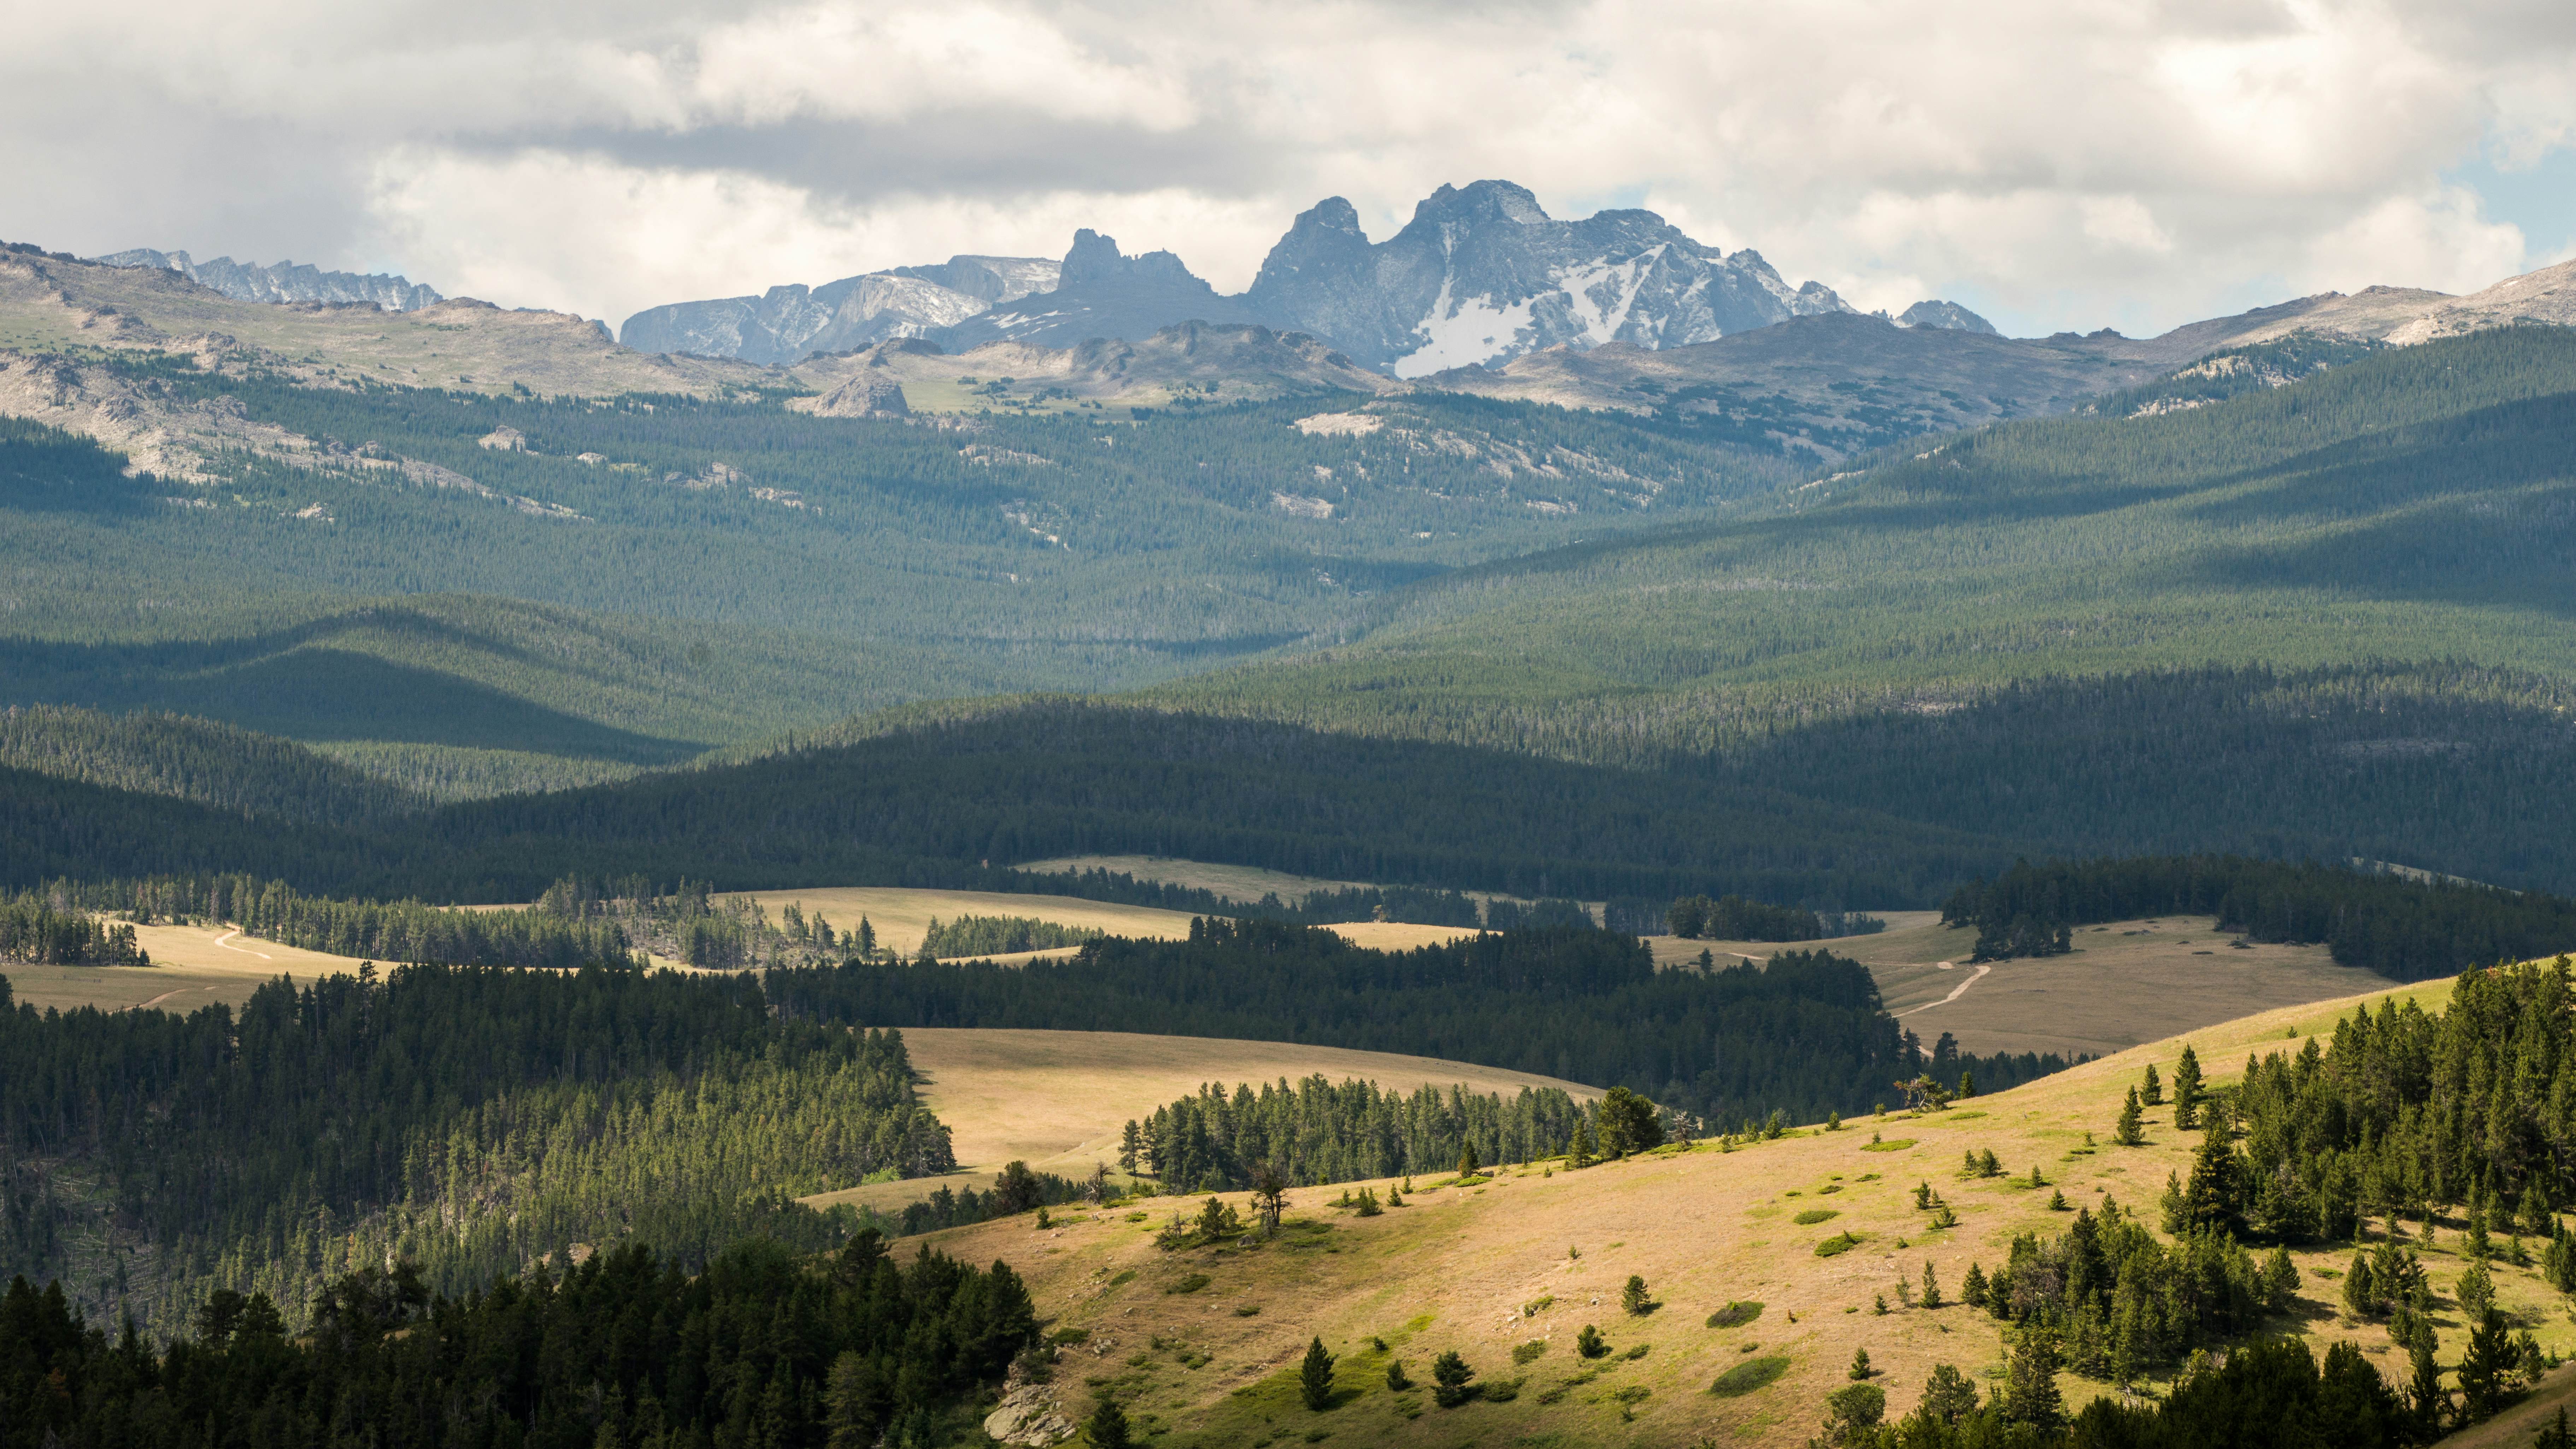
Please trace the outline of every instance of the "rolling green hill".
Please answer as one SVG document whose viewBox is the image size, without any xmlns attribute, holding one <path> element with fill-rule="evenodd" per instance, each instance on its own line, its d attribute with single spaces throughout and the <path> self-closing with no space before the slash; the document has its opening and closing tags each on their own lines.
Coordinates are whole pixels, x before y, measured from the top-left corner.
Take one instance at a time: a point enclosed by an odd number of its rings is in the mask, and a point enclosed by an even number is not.
<svg viewBox="0 0 2576 1449">
<path fill-rule="evenodd" d="M 209 372 L 168 354 L 121 353 L 50 364 L 65 423 L 126 441 L 123 452 L 37 422 L 0 417 L 0 701 L 186 712 L 334 747 L 354 762 L 440 796 L 604 778 L 906 701 L 1032 689 L 1116 689 L 1314 637 L 1337 638 L 1362 600 L 1465 564 L 1745 506 L 1791 476 L 1787 464 L 1611 419 L 1526 404 L 1332 395 L 1147 415 L 995 415 L 912 422 L 819 417 L 785 409 L 786 393 L 584 399 L 311 383 L 270 371 Z"/>
<path fill-rule="evenodd" d="M 1372 601 L 1353 644 L 1235 668 L 1149 690 L 1156 702 L 1655 766 L 1817 718 L 1899 708 L 1949 708 L 2005 681 L 2223 664 L 2302 668 L 2445 659 L 2564 680 L 2576 674 L 2576 638 L 2564 626 L 2576 576 L 2576 332 L 2535 326 L 2372 355 L 2292 384 L 2209 402 L 2187 381 L 2156 395 L 2126 394 L 2131 414 L 2008 424 L 1803 486 L 1780 513 L 1487 563 Z"/>
</svg>

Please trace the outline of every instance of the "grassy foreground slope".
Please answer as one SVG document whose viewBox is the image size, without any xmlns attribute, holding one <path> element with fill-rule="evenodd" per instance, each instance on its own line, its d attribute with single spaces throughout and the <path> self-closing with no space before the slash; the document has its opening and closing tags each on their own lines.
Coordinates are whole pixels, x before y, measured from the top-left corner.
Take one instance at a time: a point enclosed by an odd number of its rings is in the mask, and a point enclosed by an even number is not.
<svg viewBox="0 0 2576 1449">
<path fill-rule="evenodd" d="M 1935 1363 L 1953 1363 L 1983 1390 L 2000 1373 L 2004 1352 L 1995 1320 L 1972 1307 L 1902 1307 L 1897 1283 L 1918 1291 L 1926 1262 L 1952 1300 L 1971 1262 L 1995 1269 L 2017 1233 L 2064 1233 L 2069 1215 L 2048 1209 L 2050 1192 L 2096 1210 L 2107 1197 L 2152 1216 L 2167 1173 L 2188 1174 L 2197 1139 L 2150 1111 L 2144 1147 L 2109 1146 L 2122 1092 L 2153 1062 L 2170 1078 L 2183 1042 L 2168 1039 L 1928 1117 L 1895 1115 L 1727 1152 L 1710 1145 L 1573 1172 L 1505 1171 L 1479 1187 L 1418 1182 L 1407 1207 L 1363 1218 L 1332 1205 L 1340 1188 L 1294 1191 L 1285 1240 L 1261 1251 L 1155 1249 L 1156 1215 L 1077 1214 L 1039 1235 L 1024 1216 L 939 1235 L 942 1249 L 976 1260 L 999 1255 L 1023 1273 L 1066 1348 L 1057 1396 L 1075 1411 L 1106 1390 L 1177 1447 L 1295 1442 L 1311 1431 L 1386 1445 L 1486 1442 L 1687 1447 L 1709 1436 L 1762 1444 L 1801 1445 L 1819 1431 L 1825 1394 L 1843 1386 L 1855 1349 L 1867 1349 L 1894 1415 L 1909 1409 Z M 2190 1035 L 2216 1086 L 2230 1082 L 2248 1051 L 2293 1050 L 2360 1006 L 2393 998 L 2439 1009 L 2451 985 L 2433 984 L 2269 1012 Z M 2301 1280 L 2294 1310 L 2270 1325 L 2323 1345 L 2347 1338 L 2394 1378 L 2405 1364 L 2379 1325 L 2339 1319 L 2336 1281 L 2349 1245 L 2294 1249 Z M 1383 1370 L 1395 1358 L 1424 1384 L 1432 1357 L 1454 1349 L 1489 1383 L 1514 1381 L 1516 1397 L 1440 1410 L 1424 1390 L 1390 1391 Z M 2533 1270 L 2495 1266 L 2497 1300 L 2558 1353 L 2576 1351 L 2560 1298 Z M 1298 1401 L 1297 1363 L 1312 1335 L 1340 1356 L 1334 1408 L 1317 1414 Z M 2444 1298 L 2463 1269 L 2456 1216 L 2424 1259 Z M 1917 1181 L 1932 1183 L 1962 1219 L 1958 1228 L 1929 1232 L 1911 1196 Z M 1734 1397 L 1708 1392 L 1729 1369 L 1781 1358 L 1773 1380 Z M 1619 1294 L 1630 1274 L 1643 1277 L 1662 1306 L 1643 1318 L 1622 1313 Z M 2015 1178 L 1962 1179 L 1960 1154 L 1991 1149 Z M 1581 1360 L 1572 1343 L 1583 1324 L 1598 1325 L 1614 1352 Z M 2465 1334 L 2448 1311 L 2436 1318 L 2443 1360 L 2455 1363 Z M 2107 1388 L 2069 1373 L 2060 1380 L 2071 1409 Z M 1745 1322 L 1714 1327 L 1709 1318 L 1735 1302 L 1760 1305 Z M 1818 1257 L 1815 1246 L 1846 1233 L 1861 1238 L 1848 1252 Z M 2051 1187 L 2025 1186 L 2034 1165 Z"/>
</svg>

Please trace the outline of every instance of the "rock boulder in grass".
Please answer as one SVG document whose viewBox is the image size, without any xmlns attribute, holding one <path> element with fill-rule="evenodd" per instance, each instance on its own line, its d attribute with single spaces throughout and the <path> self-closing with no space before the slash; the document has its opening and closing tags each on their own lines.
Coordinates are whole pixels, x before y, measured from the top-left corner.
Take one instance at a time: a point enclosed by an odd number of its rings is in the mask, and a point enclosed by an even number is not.
<svg viewBox="0 0 2576 1449">
<path fill-rule="evenodd" d="M 1005 1393 L 998 1406 L 983 1422 L 983 1431 L 997 1442 L 1012 1446 L 1053 1446 L 1073 1436 L 1077 1427 L 1059 1412 L 1053 1389 L 1049 1385 L 1024 1384 Z"/>
</svg>

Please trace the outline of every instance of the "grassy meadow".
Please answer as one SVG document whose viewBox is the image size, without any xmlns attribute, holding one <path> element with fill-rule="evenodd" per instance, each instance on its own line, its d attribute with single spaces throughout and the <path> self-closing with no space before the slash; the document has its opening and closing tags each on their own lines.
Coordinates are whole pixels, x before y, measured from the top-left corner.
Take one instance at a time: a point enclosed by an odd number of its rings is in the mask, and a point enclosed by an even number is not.
<svg viewBox="0 0 2576 1449">
<path fill-rule="evenodd" d="M 1298 1080 L 1319 1073 L 1339 1082 L 1353 1077 L 1407 1092 L 1425 1084 L 1512 1096 L 1523 1087 L 1553 1087 L 1586 1101 L 1599 1090 L 1554 1078 L 1425 1057 L 1296 1044 L 1105 1032 L 912 1028 L 903 1033 L 913 1064 L 924 1077 L 923 1103 L 951 1128 L 959 1172 L 948 1177 L 874 1184 L 804 1199 L 817 1208 L 844 1201 L 894 1209 L 941 1185 L 987 1189 L 1004 1163 L 1017 1159 L 1037 1170 L 1080 1179 L 1098 1162 L 1123 1181 L 1116 1159 L 1122 1125 L 1214 1081 L 1229 1085 Z"/>
<path fill-rule="evenodd" d="M 1872 935 L 1785 944 L 1648 938 L 1659 964 L 1693 961 L 1704 948 L 1719 958 L 1763 960 L 1782 950 L 1822 948 L 1869 966 L 1889 1011 L 1928 1042 L 1949 1031 L 1968 1052 L 2112 1053 L 2171 1035 L 2281 1007 L 2345 996 L 2386 983 L 2371 973 L 2335 965 L 2324 945 L 2255 944 L 2218 933 L 2210 917 L 2125 921 L 2082 928 L 2069 955 L 2002 961 L 1983 969 L 1969 964 L 1977 934 L 1972 927 L 1944 927 L 1934 912 L 1887 913 L 1890 930 Z"/>
<path fill-rule="evenodd" d="M 1199 1199 L 1147 1200 L 1128 1210 L 1063 1214 L 1042 1234 L 1026 1215 L 936 1235 L 934 1242 L 971 1262 L 1000 1257 L 1025 1274 L 1065 1354 L 1056 1379 L 1061 1404 L 1078 1413 L 1098 1390 L 1118 1395 L 1167 1449 L 1302 1442 L 1664 1446 L 1806 1443 L 1857 1349 L 1867 1349 L 1894 1416 L 1911 1407 L 1933 1364 L 1952 1363 L 1983 1387 L 2002 1373 L 1999 1325 L 1978 1309 L 1902 1307 L 1896 1285 L 1919 1287 L 1926 1262 L 1952 1297 L 1971 1262 L 1996 1267 L 2015 1233 L 2062 1233 L 2069 1219 L 2026 1183 L 2034 1167 L 2075 1206 L 2111 1199 L 2152 1214 L 2167 1175 L 2186 1171 L 2198 1138 L 2151 1112 L 2145 1147 L 2109 1146 L 2121 1095 L 2152 1061 L 2169 1077 L 2184 1040 L 2166 1039 L 1944 1113 L 1859 1120 L 1729 1152 L 1708 1144 L 1573 1172 L 1509 1169 L 1474 1187 L 1418 1181 L 1406 1205 L 1366 1219 L 1333 1205 L 1342 1187 L 1293 1191 L 1283 1240 L 1259 1250 L 1156 1250 L 1150 1235 L 1175 1209 L 1194 1214 Z M 2235 1080 L 2247 1052 L 2294 1049 L 2381 992 L 2276 1009 L 2188 1034 L 2217 1085 Z M 2378 1326 L 2344 1321 L 2334 1278 L 2350 1247 L 2297 1250 L 2298 1309 L 2279 1326 L 2313 1343 L 2348 1337 L 2385 1370 L 2402 1373 L 2404 1358 Z M 1433 1355 L 1456 1349 L 1488 1385 L 1515 1384 L 1516 1398 L 1441 1410 L 1424 1390 L 1391 1391 L 1383 1374 L 1391 1357 L 1424 1384 Z M 2494 1266 L 2498 1300 L 2557 1353 L 2576 1353 L 2576 1329 L 2536 1270 Z M 2442 1355 L 2455 1361 L 2465 1330 L 2446 1297 L 2463 1267 L 2453 1219 L 2424 1258 L 2438 1294 Z M 1341 1357 L 1335 1408 L 1311 1413 L 1297 1396 L 1296 1363 L 1312 1335 Z M 1910 1199 L 1916 1182 L 1930 1182 L 1960 1213 L 1959 1227 L 1931 1233 Z M 1781 1358 L 1777 1380 L 1733 1397 L 1709 1392 L 1731 1368 Z M 1660 1307 L 1642 1318 L 1623 1314 L 1618 1296 L 1629 1274 L 1643 1275 Z M 1973 1181 L 1960 1173 L 1960 1153 L 1992 1149 L 2009 1175 Z M 1613 1352 L 1586 1363 L 1572 1344 L 1582 1325 L 1598 1325 Z M 1762 1306 L 1748 1322 L 1712 1328 L 1709 1317 L 1739 1301 Z M 2450 984 L 2428 983 L 2392 993 L 2438 1009 Z M 2108 1389 L 2068 1374 L 2069 1409 Z M 1846 1233 L 1861 1239 L 1849 1252 L 1818 1257 L 1816 1246 Z"/>
</svg>

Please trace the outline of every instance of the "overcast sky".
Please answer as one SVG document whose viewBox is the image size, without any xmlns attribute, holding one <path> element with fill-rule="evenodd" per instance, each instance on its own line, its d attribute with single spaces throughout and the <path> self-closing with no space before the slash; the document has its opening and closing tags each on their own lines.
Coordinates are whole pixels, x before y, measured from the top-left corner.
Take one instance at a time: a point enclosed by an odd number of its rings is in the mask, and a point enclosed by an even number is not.
<svg viewBox="0 0 2576 1449">
<path fill-rule="evenodd" d="M 21 138 L 0 191 L 0 237 L 88 254 L 136 246 L 404 273 L 448 293 L 619 320 L 645 306 L 977 252 L 1057 256 L 1083 224 L 1135 251 L 1167 246 L 1225 291 L 1241 289 L 1296 211 L 1339 193 L 1382 240 L 1434 186 L 1496 176 L 1529 185 L 1555 216 L 1644 205 L 1712 244 L 1757 248 L 1793 282 L 1819 279 L 1866 308 L 1951 296 L 2020 334 L 2111 325 L 2135 335 L 2285 297 L 2385 283 L 2464 291 L 2570 254 L 2576 223 L 2576 7 L 2565 0 L 2403 0 L 2380 4 L 2197 0 L 1701 0 L 1697 3 L 1009 3 L 1005 0 L 855 3 L 246 0 L 226 6 L 8 1 L 0 83 Z"/>
</svg>

